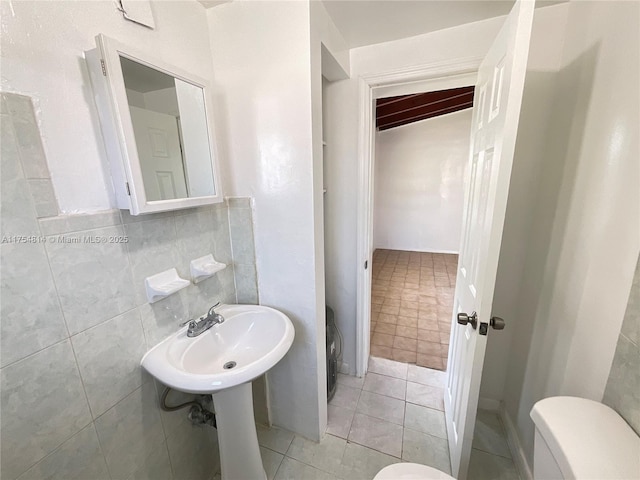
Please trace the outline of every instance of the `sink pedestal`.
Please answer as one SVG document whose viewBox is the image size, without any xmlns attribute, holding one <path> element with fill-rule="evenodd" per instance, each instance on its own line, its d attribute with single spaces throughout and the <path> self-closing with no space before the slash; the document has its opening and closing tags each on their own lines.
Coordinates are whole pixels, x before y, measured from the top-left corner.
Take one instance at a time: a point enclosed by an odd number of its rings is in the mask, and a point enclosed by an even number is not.
<svg viewBox="0 0 640 480">
<path fill-rule="evenodd" d="M 267 476 L 264 470 L 260 453 L 255 425 L 251 381 L 212 394 L 216 416 L 221 465 L 222 480 L 266 480 Z"/>
</svg>

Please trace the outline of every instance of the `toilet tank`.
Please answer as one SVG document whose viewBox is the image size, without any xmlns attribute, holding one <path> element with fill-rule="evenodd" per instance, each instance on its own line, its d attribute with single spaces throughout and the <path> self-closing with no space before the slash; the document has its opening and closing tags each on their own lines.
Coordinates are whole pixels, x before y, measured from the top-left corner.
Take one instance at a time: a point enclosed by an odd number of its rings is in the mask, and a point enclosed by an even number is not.
<svg viewBox="0 0 640 480">
<path fill-rule="evenodd" d="M 536 403 L 530 413 L 536 428 L 534 454 L 534 476 L 535 480 L 564 479 L 592 479 L 596 480 L 615 479 L 640 479 L 640 438 L 619 414 L 606 405 L 591 400 L 574 397 L 550 397 Z"/>
</svg>

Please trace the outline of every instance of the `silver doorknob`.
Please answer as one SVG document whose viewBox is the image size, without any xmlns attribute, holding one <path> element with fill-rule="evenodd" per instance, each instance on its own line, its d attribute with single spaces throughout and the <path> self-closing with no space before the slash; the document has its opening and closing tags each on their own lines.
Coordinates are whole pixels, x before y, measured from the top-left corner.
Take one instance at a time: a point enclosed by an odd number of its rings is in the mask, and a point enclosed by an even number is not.
<svg viewBox="0 0 640 480">
<path fill-rule="evenodd" d="M 491 317 L 490 322 L 491 327 L 495 329 L 496 330 L 503 330 L 505 327 L 505 322 L 502 318 L 494 316 L 495 317 Z"/>
<path fill-rule="evenodd" d="M 474 330 L 475 329 L 477 328 L 477 315 L 475 311 L 470 315 L 469 315 L 465 313 L 458 313 L 457 318 L 458 325 L 459 324 L 464 325 L 471 324 Z"/>
</svg>

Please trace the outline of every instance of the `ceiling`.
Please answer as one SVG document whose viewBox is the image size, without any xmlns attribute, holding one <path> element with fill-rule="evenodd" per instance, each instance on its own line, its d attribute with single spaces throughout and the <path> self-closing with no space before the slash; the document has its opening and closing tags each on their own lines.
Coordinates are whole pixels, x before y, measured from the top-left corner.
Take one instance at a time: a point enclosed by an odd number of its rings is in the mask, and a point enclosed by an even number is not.
<svg viewBox="0 0 640 480">
<path fill-rule="evenodd" d="M 516 0 L 321 0 L 337 28 L 345 39 L 348 47 L 352 48 L 401 39 L 508 14 Z M 222 4 L 231 2 L 234 0 L 197 0 L 208 9 Z M 562 3 L 570 0 L 536 0 L 536 8 Z"/>
<path fill-rule="evenodd" d="M 507 14 L 515 2 L 512 0 L 370 0 L 323 0 L 323 4 L 350 48 L 400 39 Z"/>
<path fill-rule="evenodd" d="M 473 106 L 474 86 L 468 86 L 459 88 L 422 93 L 378 99 L 376 105 L 376 125 L 379 130 L 386 130 L 418 121 L 443 115 L 470 108 Z"/>
</svg>

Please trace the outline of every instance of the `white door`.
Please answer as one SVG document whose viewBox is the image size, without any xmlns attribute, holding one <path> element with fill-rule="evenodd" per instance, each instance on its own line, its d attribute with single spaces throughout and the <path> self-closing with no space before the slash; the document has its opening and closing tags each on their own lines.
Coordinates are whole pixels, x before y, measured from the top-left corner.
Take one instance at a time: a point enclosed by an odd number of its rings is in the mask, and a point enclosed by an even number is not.
<svg viewBox="0 0 640 480">
<path fill-rule="evenodd" d="M 162 200 L 188 197 L 177 120 L 174 116 L 131 106 L 130 110 L 138 154 L 140 162 L 146 198 L 149 201 Z"/>
<path fill-rule="evenodd" d="M 445 394 L 445 407 L 452 471 L 456 478 L 465 479 L 467 475 L 489 324 L 511 172 L 522 97 L 534 7 L 534 1 L 523 0 L 516 3 L 479 69 L 475 92 L 470 154 L 462 234 L 454 303 L 453 322 L 448 362 L 448 379 Z M 466 325 L 459 324 L 476 312 L 477 322 L 470 317 Z"/>
</svg>

